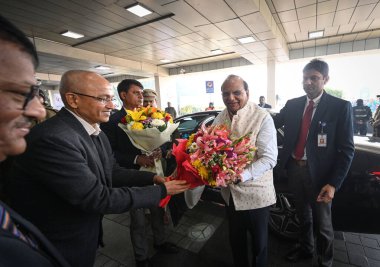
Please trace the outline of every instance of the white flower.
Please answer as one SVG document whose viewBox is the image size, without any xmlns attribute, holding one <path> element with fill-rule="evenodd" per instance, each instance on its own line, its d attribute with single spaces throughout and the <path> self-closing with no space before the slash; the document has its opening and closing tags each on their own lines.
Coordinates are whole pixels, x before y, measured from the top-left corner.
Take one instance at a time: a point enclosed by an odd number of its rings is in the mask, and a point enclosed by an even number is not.
<svg viewBox="0 0 380 267">
<path fill-rule="evenodd" d="M 188 147 L 190 148 L 188 148 L 190 152 L 194 152 L 198 149 L 198 145 L 194 142 Z"/>
<path fill-rule="evenodd" d="M 153 119 L 151 123 L 152 126 L 155 127 L 159 127 L 165 125 L 165 122 L 163 120 L 157 119 Z"/>
</svg>

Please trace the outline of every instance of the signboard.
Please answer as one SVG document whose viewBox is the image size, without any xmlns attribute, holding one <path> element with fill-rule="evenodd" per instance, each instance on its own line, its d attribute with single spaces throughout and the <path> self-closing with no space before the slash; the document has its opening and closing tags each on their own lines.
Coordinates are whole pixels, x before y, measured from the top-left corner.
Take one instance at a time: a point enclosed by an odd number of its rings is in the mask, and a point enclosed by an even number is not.
<svg viewBox="0 0 380 267">
<path fill-rule="evenodd" d="M 214 85 L 213 81 L 206 81 L 206 93 L 214 93 Z"/>
</svg>

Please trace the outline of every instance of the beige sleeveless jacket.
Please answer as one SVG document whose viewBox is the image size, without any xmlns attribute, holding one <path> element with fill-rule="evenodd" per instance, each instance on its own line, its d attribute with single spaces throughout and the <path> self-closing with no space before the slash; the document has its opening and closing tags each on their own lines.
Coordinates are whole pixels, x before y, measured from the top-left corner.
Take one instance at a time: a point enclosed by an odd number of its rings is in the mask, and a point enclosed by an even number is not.
<svg viewBox="0 0 380 267">
<path fill-rule="evenodd" d="M 222 188 L 222 195 L 227 204 L 229 202 L 230 194 L 232 194 L 236 210 L 246 210 L 266 207 L 275 203 L 276 201 L 275 191 L 273 183 L 273 171 L 268 169 L 260 178 L 253 180 L 249 180 L 236 184 L 232 184 L 225 188 Z M 256 140 L 260 127 L 265 116 L 269 116 L 267 111 L 258 107 L 257 105 L 251 102 L 248 102 L 245 107 L 238 111 L 236 115 L 231 120 L 226 109 L 224 110 L 218 115 L 213 124 L 224 124 L 230 127 L 233 137 L 239 137 L 252 131 L 251 138 L 252 145 L 256 145 Z"/>
</svg>

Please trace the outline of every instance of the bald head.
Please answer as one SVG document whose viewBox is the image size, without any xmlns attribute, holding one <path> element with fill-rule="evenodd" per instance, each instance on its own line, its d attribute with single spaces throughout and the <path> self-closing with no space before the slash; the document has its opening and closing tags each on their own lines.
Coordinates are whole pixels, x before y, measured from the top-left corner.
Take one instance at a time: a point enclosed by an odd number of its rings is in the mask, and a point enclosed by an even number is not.
<svg viewBox="0 0 380 267">
<path fill-rule="evenodd" d="M 108 121 L 110 115 L 110 111 L 115 107 L 112 101 L 114 97 L 114 93 L 110 84 L 105 78 L 98 74 L 93 72 L 80 70 L 72 70 L 63 74 L 60 84 L 60 92 L 62 100 L 66 108 L 70 110 L 91 124 L 94 124 Z"/>
<path fill-rule="evenodd" d="M 90 93 L 96 93 L 99 88 L 110 87 L 109 82 L 105 78 L 98 74 L 94 72 L 81 70 L 70 70 L 63 74 L 60 84 L 60 93 L 62 100 L 67 108 L 67 100 L 65 95 L 70 92 L 74 92 L 86 94 Z"/>
</svg>

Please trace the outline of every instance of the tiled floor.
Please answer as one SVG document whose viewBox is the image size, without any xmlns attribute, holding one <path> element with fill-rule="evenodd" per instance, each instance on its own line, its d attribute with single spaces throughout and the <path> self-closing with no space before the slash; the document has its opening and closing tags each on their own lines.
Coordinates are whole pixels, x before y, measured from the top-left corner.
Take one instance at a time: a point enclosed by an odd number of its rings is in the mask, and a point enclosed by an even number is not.
<svg viewBox="0 0 380 267">
<path fill-rule="evenodd" d="M 167 258 L 164 264 L 159 260 L 155 266 L 160 267 L 181 267 L 190 266 L 185 263 L 190 263 L 194 262 L 190 257 L 198 257 L 205 256 L 199 254 L 202 249 L 214 232 L 220 227 L 225 227 L 224 220 L 224 208 L 207 202 L 201 202 L 194 209 L 187 211 L 181 220 L 179 225 L 175 228 L 171 225 L 167 225 L 166 230 L 169 241 L 174 243 L 184 250 L 183 252 Z M 105 247 L 100 249 L 96 261 L 95 266 L 104 266 L 111 267 L 121 266 L 134 267 L 135 265 L 132 247 L 130 239 L 129 230 L 130 219 L 128 213 L 117 215 L 107 215 L 103 221 Z M 349 233 L 335 232 L 336 237 L 334 243 L 335 249 L 333 267 L 367 266 L 372 267 L 380 267 L 380 235 L 372 235 Z M 286 241 L 280 239 L 270 234 L 269 245 L 269 267 L 295 267 L 312 266 L 312 261 L 307 261 L 295 264 L 289 263 L 283 260 L 283 256 L 292 244 Z M 230 263 L 210 262 L 209 258 L 207 262 L 207 267 L 215 267 L 230 266 Z M 152 245 L 153 243 L 151 231 L 149 235 L 151 245 L 150 250 L 150 256 L 157 254 Z M 224 257 L 230 257 L 228 245 L 228 240 L 222 240 L 221 247 L 225 241 L 226 252 L 221 251 L 221 253 L 228 253 Z M 195 262 L 202 262 L 201 258 Z M 180 261 L 175 257 L 181 257 Z M 233 262 L 228 258 L 227 262 Z"/>
</svg>

